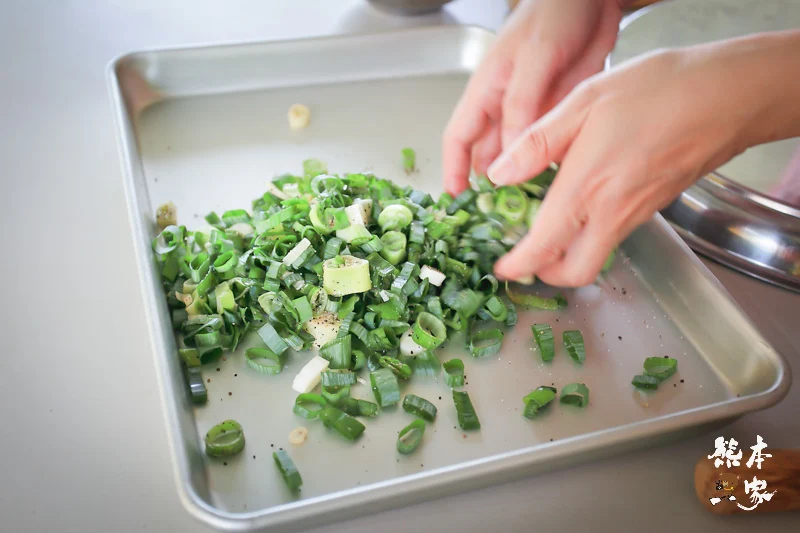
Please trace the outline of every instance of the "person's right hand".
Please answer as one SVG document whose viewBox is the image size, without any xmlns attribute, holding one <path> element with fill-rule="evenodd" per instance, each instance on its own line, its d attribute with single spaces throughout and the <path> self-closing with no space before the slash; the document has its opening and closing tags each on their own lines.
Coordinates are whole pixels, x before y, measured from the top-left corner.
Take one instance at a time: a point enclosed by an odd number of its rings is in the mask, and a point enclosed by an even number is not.
<svg viewBox="0 0 800 533">
<path fill-rule="evenodd" d="M 603 69 L 605 59 L 616 42 L 623 0 L 522 0 L 479 68 L 472 77 L 448 124 L 443 137 L 444 179 L 446 190 L 455 196 L 467 187 L 471 167 L 479 174 L 485 174 L 487 168 L 526 128 L 559 102 L 580 82 Z"/>
</svg>

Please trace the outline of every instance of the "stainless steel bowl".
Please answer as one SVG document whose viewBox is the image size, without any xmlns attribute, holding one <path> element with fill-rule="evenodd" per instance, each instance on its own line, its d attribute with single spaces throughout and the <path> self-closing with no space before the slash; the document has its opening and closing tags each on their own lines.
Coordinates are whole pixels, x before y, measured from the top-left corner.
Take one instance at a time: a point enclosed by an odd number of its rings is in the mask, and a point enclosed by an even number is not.
<svg viewBox="0 0 800 533">
<path fill-rule="evenodd" d="M 442 6 L 453 0 L 368 0 L 368 2 L 380 10 L 386 12 L 399 15 L 412 16 L 432 13 L 440 10 Z"/>
</svg>

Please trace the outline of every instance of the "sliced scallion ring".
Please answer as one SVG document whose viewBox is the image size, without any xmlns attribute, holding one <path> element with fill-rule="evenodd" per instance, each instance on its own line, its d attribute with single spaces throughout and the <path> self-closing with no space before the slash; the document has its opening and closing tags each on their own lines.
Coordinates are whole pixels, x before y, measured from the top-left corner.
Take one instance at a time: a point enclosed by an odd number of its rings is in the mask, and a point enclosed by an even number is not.
<svg viewBox="0 0 800 533">
<path fill-rule="evenodd" d="M 560 403 L 565 404 L 574 405 L 580 407 L 585 407 L 589 402 L 589 390 L 584 383 L 572 383 L 564 386 L 561 392 Z"/>
<path fill-rule="evenodd" d="M 205 437 L 205 450 L 207 455 L 213 457 L 223 457 L 232 456 L 242 451 L 245 445 L 245 438 L 242 426 L 236 420 L 226 420 L 210 428 Z"/>
<path fill-rule="evenodd" d="M 477 358 L 495 354 L 499 352 L 501 347 L 504 336 L 503 332 L 498 329 L 489 329 L 476 332 L 471 335 L 469 343 L 469 347 L 471 355 Z"/>
<path fill-rule="evenodd" d="M 540 386 L 523 398 L 524 407 L 523 414 L 526 418 L 534 418 L 540 411 L 548 406 L 556 397 L 556 389 L 548 386 Z"/>
<path fill-rule="evenodd" d="M 273 453 L 273 459 L 286 485 L 292 490 L 297 490 L 303 483 L 302 478 L 292 459 L 285 450 L 279 450 Z"/>
<path fill-rule="evenodd" d="M 400 454 L 409 454 L 414 452 L 421 442 L 425 431 L 425 422 L 420 419 L 416 419 L 399 432 L 397 440 L 397 449 Z"/>
<path fill-rule="evenodd" d="M 632 379 L 632 383 L 636 388 L 654 390 L 658 388 L 659 380 L 653 376 L 645 375 L 637 375 Z"/>
<path fill-rule="evenodd" d="M 672 376 L 677 371 L 677 360 L 669 357 L 650 357 L 644 360 L 644 374 L 655 378 L 662 381 Z"/>
<path fill-rule="evenodd" d="M 583 364 L 586 358 L 583 336 L 579 330 L 569 330 L 562 333 L 562 339 L 570 357 L 574 361 L 579 364 Z"/>
<path fill-rule="evenodd" d="M 323 397 L 317 394 L 309 393 L 302 393 L 296 397 L 295 404 L 293 410 L 295 414 L 303 418 L 310 420 L 318 418 L 321 411 L 328 403 Z M 315 409 L 312 407 L 314 406 L 318 407 Z"/>
<path fill-rule="evenodd" d="M 348 440 L 355 440 L 365 431 L 365 426 L 355 418 L 345 413 L 332 405 L 328 405 L 322 409 L 319 415 L 320 419 L 326 427 L 333 429 Z"/>
<path fill-rule="evenodd" d="M 400 394 L 398 381 L 394 373 L 388 368 L 382 368 L 370 373 L 370 381 L 373 392 L 378 403 L 382 407 L 387 407 L 395 404 L 400 401 Z"/>
<path fill-rule="evenodd" d="M 551 326 L 544 324 L 533 324 L 532 329 L 535 341 L 538 347 L 542 361 L 547 362 L 552 361 L 555 354 L 554 339 Z"/>
<path fill-rule="evenodd" d="M 444 371 L 447 386 L 453 388 L 458 388 L 464 386 L 464 364 L 462 360 L 456 358 L 444 362 L 442 366 Z"/>
<path fill-rule="evenodd" d="M 467 392 L 454 390 L 452 393 L 454 402 L 456 408 L 458 421 L 461 428 L 465 430 L 469 430 L 480 429 L 480 422 L 473 405 Z"/>
<path fill-rule="evenodd" d="M 252 369 L 263 374 L 268 374 L 272 375 L 281 373 L 282 368 L 281 357 L 270 350 L 270 349 L 262 347 L 253 347 L 246 350 L 245 355 L 245 361 L 247 366 Z"/>
<path fill-rule="evenodd" d="M 429 312 L 423 311 L 418 316 L 412 331 L 412 339 L 419 345 L 426 349 L 432 349 L 441 345 L 447 338 L 447 329 L 442 320 Z"/>
<path fill-rule="evenodd" d="M 413 415 L 423 419 L 429 422 L 433 422 L 436 416 L 437 412 L 436 406 L 427 400 L 418 396 L 411 394 L 407 394 L 404 398 L 402 406 L 405 411 Z"/>
<path fill-rule="evenodd" d="M 545 298 L 534 295 L 516 293 L 510 289 L 506 281 L 506 293 L 511 301 L 518 305 L 548 310 L 555 310 L 565 308 L 568 303 L 566 299 L 562 294 L 558 294 L 554 297 L 550 298 Z"/>
</svg>

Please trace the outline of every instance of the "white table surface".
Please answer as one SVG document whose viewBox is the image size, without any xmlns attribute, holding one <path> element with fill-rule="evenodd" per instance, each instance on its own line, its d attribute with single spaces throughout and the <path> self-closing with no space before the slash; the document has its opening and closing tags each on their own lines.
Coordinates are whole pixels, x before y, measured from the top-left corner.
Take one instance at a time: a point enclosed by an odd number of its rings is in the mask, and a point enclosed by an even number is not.
<svg viewBox="0 0 800 533">
<path fill-rule="evenodd" d="M 0 532 L 138 532 L 211 531 L 186 514 L 176 495 L 124 201 L 116 136 L 103 71 L 110 58 L 133 49 L 202 43 L 264 40 L 380 29 L 416 24 L 473 23 L 497 29 L 507 13 L 504 0 L 457 0 L 439 15 L 416 19 L 395 18 L 376 13 L 361 0 L 232 1 L 122 0 L 82 1 L 11 0 L 3 3 L 0 16 L 0 178 L 6 190 L 0 197 L 3 237 L 0 378 L 0 443 Z M 692 478 L 694 463 L 712 445 L 715 433 L 669 445 L 317 530 L 322 531 L 579 531 L 586 526 L 618 528 L 637 522 L 650 531 L 790 531 L 800 527 L 800 513 L 746 515 L 723 519 L 707 514 L 694 497 Z M 800 376 L 800 332 L 796 328 L 800 296 L 752 280 L 713 264 L 712 269 L 777 350 L 782 351 Z M 800 446 L 800 393 L 796 386 L 779 406 L 746 416 L 723 431 L 748 446 L 758 433 L 774 448 Z"/>
</svg>

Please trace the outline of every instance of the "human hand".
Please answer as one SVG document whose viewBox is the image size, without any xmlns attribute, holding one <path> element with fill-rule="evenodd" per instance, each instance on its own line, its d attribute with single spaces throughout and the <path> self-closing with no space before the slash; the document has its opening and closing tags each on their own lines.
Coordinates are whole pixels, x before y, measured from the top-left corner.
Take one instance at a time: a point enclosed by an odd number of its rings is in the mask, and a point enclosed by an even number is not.
<svg viewBox="0 0 800 533">
<path fill-rule="evenodd" d="M 497 263 L 494 271 L 499 278 L 517 280 L 535 275 L 548 284 L 566 287 L 592 283 L 612 249 L 701 176 L 718 167 L 750 146 L 800 134 L 800 107 L 795 104 L 800 85 L 800 31 L 758 36 L 652 54 L 627 63 L 622 67 L 584 81 L 557 106 L 529 128 L 488 170 L 488 177 L 499 186 L 525 182 L 554 162 L 560 162 L 559 172 L 547 194 L 527 235 Z"/>
<path fill-rule="evenodd" d="M 603 69 L 605 59 L 615 42 L 621 17 L 620 0 L 523 0 L 510 18 L 491 50 L 471 79 L 444 133 L 443 150 L 445 190 L 455 195 L 467 188 L 471 166 L 479 174 L 485 174 L 487 167 L 527 127 L 559 101 L 579 82 Z"/>
</svg>

